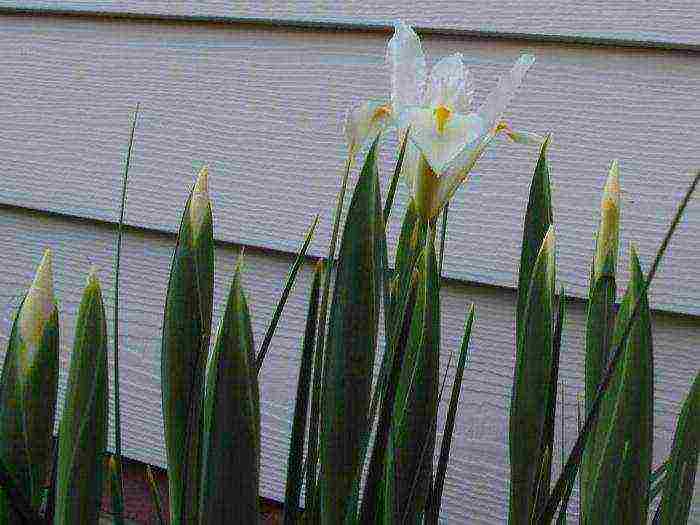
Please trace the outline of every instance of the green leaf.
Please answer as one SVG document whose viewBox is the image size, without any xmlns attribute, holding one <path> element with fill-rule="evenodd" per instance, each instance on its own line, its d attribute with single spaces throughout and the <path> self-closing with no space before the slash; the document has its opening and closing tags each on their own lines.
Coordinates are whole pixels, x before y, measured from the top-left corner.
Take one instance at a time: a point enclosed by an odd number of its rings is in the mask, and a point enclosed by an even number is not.
<svg viewBox="0 0 700 525">
<path fill-rule="evenodd" d="M 585 409 L 589 411 L 598 390 L 599 384 L 608 361 L 611 348 L 615 315 L 614 305 L 616 296 L 616 283 L 614 274 L 604 274 L 594 282 L 590 294 L 587 311 L 585 353 Z M 581 513 L 585 516 L 587 512 L 588 499 L 592 496 L 590 486 L 596 470 L 604 444 L 605 430 L 598 431 L 598 425 L 604 425 L 602 416 L 599 423 L 592 427 L 588 445 L 583 455 L 581 469 Z"/>
<path fill-rule="evenodd" d="M 196 522 L 199 497 L 201 462 L 201 413 L 205 364 L 210 340 L 213 299 L 214 250 L 211 207 L 207 190 L 207 170 L 203 168 L 185 207 L 172 260 L 164 313 L 161 362 L 162 397 L 166 451 L 168 460 L 171 524 L 176 525 Z"/>
<path fill-rule="evenodd" d="M 320 421 L 323 372 L 323 355 L 320 345 L 321 331 L 325 330 L 325 320 L 319 315 L 317 320 L 316 345 L 314 356 L 314 363 L 309 423 L 309 432 L 307 448 L 306 463 L 305 504 L 306 509 L 305 516 L 306 522 L 311 523 L 310 517 L 314 512 L 314 504 L 317 500 L 316 493 L 319 448 L 318 437 Z M 319 271 L 321 272 L 320 280 L 324 283 L 327 274 L 330 270 L 327 262 L 323 262 Z"/>
<path fill-rule="evenodd" d="M 107 351 L 108 337 L 100 283 L 92 269 L 79 309 L 75 329 L 75 340 L 72 352 L 62 420 L 60 425 L 56 503 L 54 525 L 97 524 L 101 507 L 103 480 L 103 460 L 107 443 L 108 419 L 108 376 Z"/>
<path fill-rule="evenodd" d="M 373 366 L 376 349 L 381 283 L 376 281 L 380 274 L 377 267 L 381 262 L 381 254 L 377 252 L 377 237 L 383 223 L 378 205 L 376 156 L 377 144 L 376 139 L 366 157 L 348 212 L 341 245 L 328 329 L 328 339 L 325 359 L 322 419 L 320 500 L 321 522 L 336 525 L 344 520 L 348 500 L 353 490 L 353 479 L 361 463 L 360 448 L 369 424 L 368 417 Z"/>
<path fill-rule="evenodd" d="M 259 404 L 253 384 L 252 353 L 244 295 L 241 284 L 239 265 L 235 271 L 226 307 L 208 366 L 204 401 L 202 438 L 203 446 L 201 497 L 199 519 L 200 525 L 212 525 L 231 522 L 257 524 L 260 518 L 259 497 L 259 461 L 260 449 Z"/>
<path fill-rule="evenodd" d="M 696 376 L 689 392 L 683 404 L 676 428 L 666 473 L 663 494 L 654 523 L 661 525 L 674 525 L 687 523 L 692 500 L 700 450 L 700 371 Z"/>
<path fill-rule="evenodd" d="M 509 441 L 511 477 L 509 523 L 514 524 L 529 523 L 534 509 L 534 488 L 541 468 L 542 442 L 546 418 L 553 345 L 553 317 L 555 285 L 555 253 L 554 230 L 551 226 L 543 241 L 532 271 L 527 301 L 522 314 L 522 333 L 517 345 L 516 360 L 510 411 Z"/>
<path fill-rule="evenodd" d="M 367 476 L 365 483 L 359 523 L 376 523 L 382 513 L 383 479 L 385 467 L 386 455 L 393 410 L 404 358 L 410 332 L 411 322 L 416 301 L 416 284 L 413 279 L 413 285 L 403 309 L 403 314 L 400 321 L 402 328 L 401 332 L 392 344 L 393 348 L 391 352 L 392 359 L 383 394 L 379 418 L 374 438 Z"/>
<path fill-rule="evenodd" d="M 307 251 L 319 220 L 318 214 L 314 220 L 306 235 L 301 248 L 295 259 L 288 273 L 282 293 L 274 311 L 273 315 L 265 335 L 255 363 L 256 367 L 256 372 L 258 375 L 263 363 L 266 355 L 275 332 L 280 318 L 289 295 L 295 283 L 298 272 L 305 259 Z"/>
<path fill-rule="evenodd" d="M 417 523 L 427 501 L 432 473 L 432 462 L 435 443 L 435 420 L 437 415 L 439 377 L 440 328 L 439 278 L 434 243 L 434 237 L 431 233 L 421 255 L 415 308 L 412 316 L 406 352 L 394 403 L 391 430 L 389 436 L 385 473 L 384 518 L 387 523 Z"/>
<path fill-rule="evenodd" d="M 563 287 L 559 294 L 559 308 L 554 333 L 553 347 L 548 386 L 547 403 L 545 411 L 546 415 L 541 446 L 540 474 L 535 487 L 534 497 L 535 504 L 533 516 L 537 516 L 543 510 L 548 498 L 551 480 L 551 470 L 553 459 L 557 396 L 557 392 L 559 381 L 559 366 L 563 333 L 566 316 L 566 299 Z"/>
<path fill-rule="evenodd" d="M 310 295 L 304 338 L 302 346 L 302 354 L 298 380 L 294 415 L 287 466 L 287 475 L 284 510 L 284 525 L 291 525 L 296 524 L 300 513 L 299 503 L 302 481 L 303 457 L 304 440 L 306 429 L 307 415 L 315 347 L 321 280 L 323 276 L 323 263 L 319 261 L 315 270 Z"/>
<path fill-rule="evenodd" d="M 598 392 L 579 431 L 577 438 L 558 479 L 552 491 L 546 507 L 542 514 L 538 517 L 537 522 L 545 525 L 550 523 L 566 490 L 567 485 L 573 481 L 577 474 L 583 452 L 592 427 L 597 421 L 602 404 L 614 376 L 635 323 L 641 311 L 642 300 L 637 300 L 631 311 L 630 318 L 617 342 L 613 341 L 613 350 L 606 370 L 602 377 Z M 645 296 L 652 283 L 664 255 L 687 207 L 700 181 L 700 170 L 694 176 L 676 212 L 657 252 L 640 296 Z"/>
<path fill-rule="evenodd" d="M 465 324 L 464 333 L 462 340 L 459 359 L 454 379 L 450 401 L 435 478 L 431 494 L 431 501 L 426 520 L 426 525 L 437 525 L 439 516 L 443 491 L 455 422 L 464 371 L 469 354 L 469 344 L 472 327 L 475 316 L 475 308 L 473 303 L 469 310 Z M 448 210 L 446 206 L 444 214 Z"/>
<path fill-rule="evenodd" d="M 631 306 L 640 300 L 640 312 L 631 332 L 625 349 L 623 365 L 617 372 L 617 376 L 603 401 L 598 429 L 604 436 L 604 447 L 598 460 L 595 475 L 591 482 L 586 524 L 591 525 L 609 523 L 610 514 L 623 517 L 631 523 L 645 523 L 648 511 L 648 489 L 652 456 L 653 426 L 653 358 L 651 320 L 647 297 L 643 294 L 644 278 L 636 251 L 633 247 L 631 261 L 631 280 L 617 319 L 614 340 L 619 341 L 625 326 L 630 317 Z M 617 473 L 624 450 L 628 443 L 635 459 L 621 465 L 625 468 L 619 473 L 620 483 L 616 483 Z M 616 496 L 616 487 L 624 489 L 624 496 Z M 607 506 L 614 500 L 620 505 L 611 509 Z"/>
<path fill-rule="evenodd" d="M 52 439 L 56 406 L 59 360 L 59 334 L 58 313 L 53 297 L 51 253 L 47 250 L 38 268 L 32 284 L 20 307 L 12 327 L 3 367 L 0 388 L 0 458 L 28 504 L 35 513 L 40 508 L 43 494 L 43 485 L 50 466 L 53 446 Z M 10 503 L 5 501 L 0 507 L 0 523 L 16 515 Z M 5 500 L 5 494 L 0 492 L 0 500 Z"/>
<path fill-rule="evenodd" d="M 533 175 L 523 227 L 523 237 L 520 262 L 518 284 L 518 294 L 516 316 L 516 342 L 521 338 L 524 312 L 526 306 L 532 273 L 543 240 L 549 228 L 553 223 L 553 216 L 549 165 L 547 159 L 547 149 L 551 138 L 547 137 L 541 147 L 538 161 Z"/>
</svg>

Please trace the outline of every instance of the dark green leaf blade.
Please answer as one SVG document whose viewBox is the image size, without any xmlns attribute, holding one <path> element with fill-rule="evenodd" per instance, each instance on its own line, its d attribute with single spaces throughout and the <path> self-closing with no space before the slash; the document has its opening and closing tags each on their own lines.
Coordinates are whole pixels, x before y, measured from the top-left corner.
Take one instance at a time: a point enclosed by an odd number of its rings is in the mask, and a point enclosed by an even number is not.
<svg viewBox="0 0 700 525">
<path fill-rule="evenodd" d="M 673 525 L 687 523 L 692 499 L 700 451 L 700 371 L 696 376 L 689 392 L 685 400 L 679 416 L 665 478 L 662 498 L 654 522 L 663 525 Z"/>
<path fill-rule="evenodd" d="M 288 459 L 283 524 L 290 525 L 297 523 L 299 512 L 299 502 L 302 480 L 304 438 L 306 430 L 307 415 L 313 365 L 321 281 L 323 274 L 323 263 L 319 261 L 316 267 L 310 293 L 305 332 L 302 347 L 302 354 L 298 380 L 295 407 Z"/>
<path fill-rule="evenodd" d="M 172 260 L 164 313 L 161 359 L 162 398 L 165 441 L 169 472 L 170 516 L 172 525 L 178 525 L 196 522 L 199 497 L 201 466 L 201 413 L 205 367 L 210 339 L 213 302 L 214 248 L 213 237 L 213 221 L 207 186 L 207 170 L 203 167 L 185 207 Z"/>
<path fill-rule="evenodd" d="M 550 379 L 553 342 L 553 318 L 555 286 L 555 251 L 554 230 L 551 226 L 544 238 L 532 271 L 527 301 L 522 313 L 522 333 L 517 345 L 516 361 L 511 401 L 509 427 L 509 443 L 511 475 L 509 521 L 512 525 L 529 524 L 534 508 L 534 489 L 541 466 L 542 444 Z"/>
<path fill-rule="evenodd" d="M 549 228 L 553 223 L 553 216 L 551 188 L 547 150 L 551 139 L 547 137 L 541 147 L 538 161 L 532 179 L 527 208 L 525 215 L 523 227 L 523 237 L 519 270 L 518 285 L 518 294 L 516 316 L 516 342 L 521 336 L 523 319 L 531 278 L 536 260 L 543 240 Z"/>
<path fill-rule="evenodd" d="M 254 372 L 250 361 L 252 353 L 246 317 L 247 308 L 242 300 L 244 296 L 241 283 L 239 265 L 234 274 L 226 307 L 208 366 L 203 411 L 203 441 L 201 498 L 198 523 L 202 525 L 212 525 L 235 522 L 255 524 L 260 520 L 259 495 L 259 457 L 260 453 L 259 422 L 259 405 L 253 383 Z"/>
<path fill-rule="evenodd" d="M 377 232 L 384 226 L 376 221 L 382 215 L 375 210 L 378 202 L 376 157 L 377 145 L 376 139 L 366 157 L 348 212 L 341 244 L 328 328 L 328 338 L 325 358 L 322 418 L 320 502 L 322 523 L 336 525 L 343 522 L 354 483 L 354 477 L 361 463 L 360 452 L 361 444 L 368 427 L 368 416 L 373 367 L 376 348 L 379 311 L 378 297 L 381 291 L 381 283 L 377 283 Z"/>
<path fill-rule="evenodd" d="M 427 501 L 432 473 L 432 462 L 435 443 L 435 420 L 437 416 L 439 377 L 440 323 L 439 279 L 434 242 L 434 234 L 430 232 L 419 262 L 419 272 L 415 307 L 413 311 L 407 346 L 393 409 L 391 430 L 389 436 L 385 473 L 384 520 L 390 523 L 416 523 L 423 512 Z"/>
<path fill-rule="evenodd" d="M 108 418 L 108 377 L 107 350 L 108 339 L 105 313 L 100 286 L 93 269 L 90 275 L 79 309 L 75 329 L 75 341 L 72 353 L 63 413 L 60 426 L 56 501 L 54 525 L 96 524 L 99 516 L 103 483 L 103 459 L 107 444 Z"/>
<path fill-rule="evenodd" d="M 623 365 L 618 371 L 618 389 L 611 388 L 604 402 L 599 423 L 599 432 L 604 432 L 605 445 L 591 485 L 592 495 L 587 513 L 587 524 L 594 525 L 609 523 L 611 514 L 623 517 L 631 523 L 645 523 L 648 510 L 648 487 L 651 468 L 653 433 L 653 348 L 651 328 L 651 317 L 646 294 L 642 295 L 644 279 L 636 252 L 633 247 L 631 261 L 631 279 L 625 298 L 625 303 L 630 306 L 640 301 L 640 312 L 629 337 L 625 351 Z M 621 309 L 616 325 L 614 340 L 619 342 L 624 326 L 629 321 L 630 307 Z M 619 463 L 627 446 L 634 452 L 634 461 Z M 611 417 L 604 419 L 606 405 L 611 408 Z M 611 509 L 608 505 L 614 500 L 618 506 Z M 616 489 L 624 490 L 624 495 L 617 494 Z M 617 474 L 618 467 L 623 469 Z M 620 476 L 620 483 L 615 482 Z"/>
</svg>

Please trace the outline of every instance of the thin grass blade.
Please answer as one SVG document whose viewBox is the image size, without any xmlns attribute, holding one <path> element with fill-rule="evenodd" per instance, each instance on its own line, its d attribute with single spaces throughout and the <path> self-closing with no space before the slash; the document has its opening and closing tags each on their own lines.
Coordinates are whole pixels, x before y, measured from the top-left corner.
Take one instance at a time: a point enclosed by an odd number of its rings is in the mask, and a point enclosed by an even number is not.
<svg viewBox="0 0 700 525">
<path fill-rule="evenodd" d="M 153 502 L 156 517 L 159 525 L 166 525 L 160 491 L 155 479 L 150 465 L 146 465 L 146 476 L 150 494 Z"/>
<path fill-rule="evenodd" d="M 257 356 L 255 365 L 259 374 L 261 368 L 278 324 L 280 318 L 292 289 L 295 283 L 299 270 L 305 259 L 307 251 L 312 239 L 320 217 L 317 214 L 314 220 L 306 235 L 299 252 L 296 257 L 288 273 L 282 293 L 273 313 L 273 315 L 265 334 L 264 338 Z"/>
<path fill-rule="evenodd" d="M 135 131 L 139 112 L 139 104 L 137 103 L 133 116 L 122 180 L 122 188 L 119 220 L 117 234 L 115 265 L 114 305 L 113 326 L 114 348 L 114 417 L 115 453 L 112 457 L 115 464 L 111 489 L 114 521 L 115 525 L 123 525 L 123 514 L 124 505 L 123 494 L 121 415 L 119 372 L 119 297 L 120 275 L 121 252 L 127 192 L 129 170 L 133 148 Z"/>
</svg>

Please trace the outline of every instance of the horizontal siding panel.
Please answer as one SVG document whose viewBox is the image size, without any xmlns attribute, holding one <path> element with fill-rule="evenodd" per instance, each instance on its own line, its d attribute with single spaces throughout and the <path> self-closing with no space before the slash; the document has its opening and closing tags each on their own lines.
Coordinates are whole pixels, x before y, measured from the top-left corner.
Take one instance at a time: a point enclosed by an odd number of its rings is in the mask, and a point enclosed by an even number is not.
<svg viewBox="0 0 700 525">
<path fill-rule="evenodd" d="M 246 20 L 267 22 L 331 25 L 355 25 L 363 27 L 385 27 L 399 18 L 426 30 L 504 35 L 518 35 L 537 38 L 589 39 L 651 45 L 700 46 L 700 13 L 695 2 L 688 0 L 659 3 L 628 0 L 604 3 L 597 0 L 565 1 L 508 0 L 504 2 L 473 1 L 466 5 L 458 0 L 420 0 L 409 3 L 400 0 L 336 1 L 298 0 L 279 2 L 269 0 L 250 2 L 233 2 L 225 0 L 153 0 L 49 1 L 33 0 L 20 2 L 3 0 L 0 5 L 22 9 L 91 12 L 116 15 L 128 15 L 203 18 L 237 21 Z"/>
<path fill-rule="evenodd" d="M 507 418 L 514 361 L 514 295 L 511 291 L 449 282 L 443 286 L 441 307 L 443 315 L 441 368 L 445 369 L 449 354 L 458 350 L 467 304 L 475 302 L 477 310 L 470 363 L 465 375 L 444 498 L 444 515 L 448 523 L 494 524 L 506 521 L 508 485 Z M 173 236 L 129 230 L 123 248 L 121 311 L 121 372 L 125 455 L 146 462 L 164 465 L 159 370 L 159 337 Z M 3 317 L 0 327 L 0 344 L 6 344 L 12 308 L 29 282 L 45 246 L 54 249 L 56 290 L 61 310 L 61 391 L 64 387 L 74 324 L 81 289 L 90 264 L 97 264 L 104 287 L 107 311 L 111 316 L 115 231 L 110 227 L 2 209 L 0 213 L 0 266 L 0 305 Z M 279 500 L 283 499 L 286 462 L 307 295 L 311 278 L 311 264 L 303 265 L 261 375 L 262 425 L 262 495 Z M 698 367 L 697 343 L 700 337 L 698 322 L 687 317 L 654 314 L 656 388 L 654 465 L 658 465 L 668 454 L 681 401 Z M 243 280 L 250 302 L 256 342 L 260 343 L 291 260 L 251 249 L 246 250 Z M 564 390 L 565 448 L 570 448 L 576 432 L 576 400 L 583 390 L 583 304 L 575 301 L 571 308 L 564 340 L 561 374 Z M 236 247 L 218 247 L 216 254 L 215 316 L 218 320 L 237 254 Z M 700 524 L 700 498 L 695 498 L 691 523 Z M 447 398 L 441 406 L 439 429 L 443 426 Z M 448 370 L 446 393 L 451 390 L 453 367 Z"/>
<path fill-rule="evenodd" d="M 206 161 L 211 167 L 211 184 L 217 210 L 217 236 L 220 240 L 293 252 L 317 212 L 322 218 L 310 253 L 322 256 L 327 246 L 344 153 L 340 121 L 347 107 L 367 97 L 385 97 L 389 81 L 384 63 L 385 35 L 359 32 L 327 32 L 45 17 L 5 17 L 0 35 L 0 117 L 5 124 L 0 143 L 4 167 L 0 203 L 112 221 L 118 212 L 121 170 L 130 111 L 139 100 L 142 108 L 132 166 L 127 222 L 139 226 L 172 232 L 197 167 Z M 538 45 L 429 36 L 424 42 L 430 60 L 460 50 L 476 76 L 479 101 L 523 49 L 540 57 L 512 109 L 514 126 L 554 135 L 551 151 L 562 280 L 571 294 L 584 297 L 601 190 L 611 158 L 620 159 L 624 194 L 623 261 L 633 240 L 647 268 L 693 169 L 700 166 L 700 98 L 700 56 L 685 53 Z M 451 209 L 445 274 L 456 279 L 512 288 L 516 282 L 523 211 L 537 151 L 501 142 L 478 163 L 473 180 L 459 192 Z M 700 275 L 689 271 L 700 255 L 700 206 L 693 201 L 659 275 L 651 296 L 654 308 L 700 315 Z M 403 183 L 388 235 L 391 243 L 396 239 L 406 199 Z M 392 166 L 388 147 L 384 149 L 384 187 Z"/>
</svg>

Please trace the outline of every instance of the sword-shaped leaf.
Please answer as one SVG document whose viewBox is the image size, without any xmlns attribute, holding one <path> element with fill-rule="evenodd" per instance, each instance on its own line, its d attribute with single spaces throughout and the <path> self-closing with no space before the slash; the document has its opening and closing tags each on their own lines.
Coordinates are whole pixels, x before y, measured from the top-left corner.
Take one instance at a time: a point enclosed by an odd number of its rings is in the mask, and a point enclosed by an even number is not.
<svg viewBox="0 0 700 525">
<path fill-rule="evenodd" d="M 384 519 L 386 523 L 417 523 L 425 508 L 430 487 L 435 439 L 439 378 L 440 324 L 439 278 L 433 236 L 431 231 L 428 235 L 428 241 L 422 251 L 418 265 L 419 269 L 415 306 L 413 312 L 405 355 L 393 408 L 392 421 L 385 464 Z"/>
<path fill-rule="evenodd" d="M 475 316 L 475 308 L 472 304 L 467 315 L 457 368 L 454 379 L 448 412 L 445 424 L 445 430 L 443 436 L 436 474 L 431 493 L 431 501 L 426 520 L 426 525 L 437 525 L 449 457 L 452 438 L 462 383 L 463 375 L 469 353 L 469 344 L 472 327 Z"/>
<path fill-rule="evenodd" d="M 648 489 L 651 467 L 653 432 L 653 351 L 650 313 L 646 295 L 642 295 L 644 278 L 636 251 L 632 247 L 631 268 L 631 279 L 616 324 L 614 341 L 618 341 L 631 313 L 631 308 L 639 299 L 640 311 L 626 345 L 622 366 L 618 370 L 617 389 L 614 383 L 604 400 L 598 430 L 604 433 L 604 447 L 596 465 L 595 476 L 591 481 L 591 491 L 586 523 L 592 525 L 609 523 L 611 513 L 626 519 L 631 523 L 646 523 L 648 508 Z M 631 456 L 629 461 L 620 463 L 624 449 L 628 444 Z M 621 466 L 625 468 L 619 473 L 620 483 L 616 484 L 617 470 Z M 617 507 L 610 510 L 609 503 L 615 500 Z M 624 495 L 617 496 L 616 489 L 624 490 Z"/>
<path fill-rule="evenodd" d="M 33 511 L 37 512 L 41 505 L 44 481 L 51 463 L 53 445 L 52 441 L 56 404 L 58 374 L 59 336 L 58 313 L 54 300 L 51 251 L 47 250 L 38 268 L 32 284 L 21 305 L 12 327 L 2 373 L 2 382 L 0 386 L 0 458 L 17 485 L 16 489 L 20 491 Z M 0 522 L 14 523 L 19 518 L 6 498 L 5 492 L 0 492 Z"/>
<path fill-rule="evenodd" d="M 616 270 L 618 255 L 620 220 L 620 196 L 619 173 L 617 162 L 613 162 L 603 191 L 600 224 L 596 242 L 596 253 L 593 261 L 587 314 L 585 352 L 585 410 L 589 411 L 598 389 L 602 375 L 606 367 L 610 353 L 615 315 L 614 306 L 616 295 Z M 587 503 L 591 495 L 590 484 L 594 476 L 604 443 L 605 430 L 597 431 L 597 425 L 592 428 L 588 444 L 582 458 L 580 483 L 581 487 L 581 512 L 585 519 L 587 512 Z M 600 424 L 603 430 L 607 423 L 601 419 Z"/>
<path fill-rule="evenodd" d="M 675 525 L 687 523 L 692 499 L 700 449 L 700 373 L 697 373 L 692 386 L 684 402 L 678 421 L 664 481 L 663 495 L 654 521 L 654 525 Z"/>
<path fill-rule="evenodd" d="M 321 442 L 320 514 L 322 523 L 336 525 L 344 520 L 349 499 L 354 489 L 354 476 L 361 465 L 360 448 L 368 428 L 370 393 L 378 330 L 380 286 L 378 267 L 381 263 L 381 255 L 378 251 L 377 235 L 383 224 L 379 203 L 376 160 L 377 140 L 367 154 L 348 212 L 341 244 L 328 328 L 328 338 L 325 358 Z"/>
<path fill-rule="evenodd" d="M 307 415 L 313 365 L 321 281 L 323 274 L 323 262 L 319 261 L 316 266 L 311 289 L 304 337 L 302 345 L 302 353 L 298 381 L 294 415 L 287 466 L 287 475 L 284 510 L 284 525 L 291 525 L 296 524 L 300 513 L 299 502 L 302 480 L 304 439 L 306 431 Z"/>
<path fill-rule="evenodd" d="M 202 440 L 203 444 L 201 498 L 199 520 L 200 525 L 211 525 L 236 522 L 254 524 L 260 520 L 259 498 L 259 458 L 260 452 L 259 429 L 259 404 L 254 386 L 254 371 L 252 341 L 249 335 L 249 321 L 240 277 L 240 261 L 234 274 L 225 311 L 220 323 L 216 341 L 208 364 L 204 399 Z"/>
<path fill-rule="evenodd" d="M 75 329 L 75 340 L 72 352 L 64 408 L 60 425 L 56 503 L 54 519 L 54 525 L 72 525 L 76 524 L 97 525 L 102 499 L 103 475 L 103 460 L 107 443 L 108 417 L 108 395 L 107 328 L 100 284 L 93 268 L 88 279 L 79 308 Z"/>
<path fill-rule="evenodd" d="M 555 278 L 555 247 L 554 228 L 550 226 L 539 251 L 532 270 L 529 289 L 522 317 L 521 336 L 518 341 L 510 410 L 509 433 L 510 466 L 511 474 L 509 524 L 529 524 L 535 505 L 535 487 L 541 466 L 543 433 L 546 418 L 553 345 Z"/>
<path fill-rule="evenodd" d="M 168 463 L 171 524 L 176 525 L 196 523 L 201 470 L 201 413 L 205 364 L 210 340 L 213 293 L 214 251 L 211 207 L 208 194 L 207 169 L 203 167 L 185 207 L 172 260 L 164 313 L 161 360 L 162 400 L 166 450 Z"/>
</svg>

